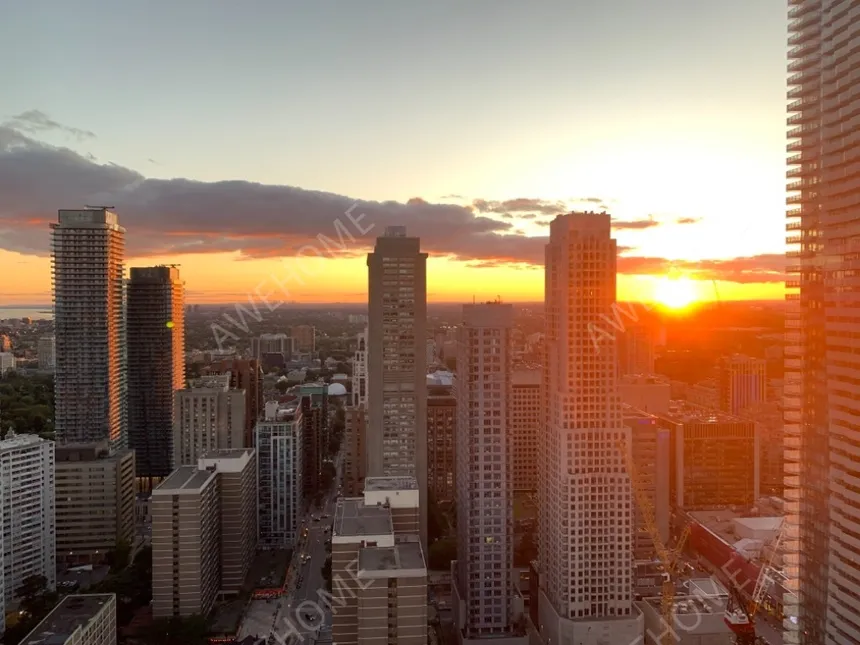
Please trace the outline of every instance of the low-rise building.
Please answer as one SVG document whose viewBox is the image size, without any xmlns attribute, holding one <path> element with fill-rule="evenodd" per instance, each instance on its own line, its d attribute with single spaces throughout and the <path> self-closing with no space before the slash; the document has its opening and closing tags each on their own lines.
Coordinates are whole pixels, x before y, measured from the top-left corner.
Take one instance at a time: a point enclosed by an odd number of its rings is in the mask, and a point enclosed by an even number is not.
<svg viewBox="0 0 860 645">
<path fill-rule="evenodd" d="M 419 539 L 418 485 L 414 477 L 380 477 L 366 479 L 365 497 L 339 498 L 335 513 L 332 541 L 332 566 L 333 588 L 342 588 L 344 603 L 333 616 L 332 633 L 333 642 L 366 645 L 395 642 L 399 645 L 425 645 L 427 640 L 427 567 Z"/>
<path fill-rule="evenodd" d="M 135 526 L 135 456 L 133 450 L 123 449 L 111 453 L 107 442 L 84 444 L 60 444 L 56 446 L 55 494 L 56 500 L 56 548 L 58 565 L 67 566 L 104 563 L 108 554 L 120 543 L 132 546 Z"/>
<path fill-rule="evenodd" d="M 67 596 L 20 642 L 24 645 L 116 645 L 117 641 L 116 608 L 116 596 L 112 594 L 81 594 Z"/>
</svg>

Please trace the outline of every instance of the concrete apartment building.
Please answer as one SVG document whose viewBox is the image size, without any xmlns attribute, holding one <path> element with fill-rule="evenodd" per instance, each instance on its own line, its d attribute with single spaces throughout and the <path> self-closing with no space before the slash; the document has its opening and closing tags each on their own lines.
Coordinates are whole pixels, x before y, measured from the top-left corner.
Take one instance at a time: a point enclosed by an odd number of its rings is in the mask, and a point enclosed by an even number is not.
<svg viewBox="0 0 860 645">
<path fill-rule="evenodd" d="M 234 390 L 241 390 L 245 392 L 245 447 L 253 447 L 254 430 L 257 420 L 263 413 L 263 375 L 260 361 L 253 359 L 247 360 L 234 358 L 217 361 L 210 365 L 207 371 L 208 374 L 230 374 L 230 387 Z"/>
<path fill-rule="evenodd" d="M 624 424 L 630 428 L 633 463 L 641 486 L 650 499 L 654 512 L 656 524 L 664 544 L 669 543 L 671 510 L 670 503 L 670 431 L 659 424 L 655 416 L 624 404 L 622 412 Z M 652 541 L 647 530 L 639 506 L 634 504 L 635 526 L 633 548 L 635 562 L 654 561 L 657 555 Z"/>
<path fill-rule="evenodd" d="M 261 362 L 265 354 L 279 354 L 286 360 L 290 360 L 295 352 L 295 339 L 283 333 L 276 334 L 263 334 L 258 337 L 251 338 L 251 351 L 253 358 Z"/>
<path fill-rule="evenodd" d="M 221 513 L 218 474 L 216 470 L 201 470 L 196 466 L 180 466 L 152 491 L 152 547 L 153 559 L 152 588 L 153 592 L 152 609 L 154 618 L 165 618 L 173 616 L 208 615 L 214 604 L 221 585 Z"/>
<path fill-rule="evenodd" d="M 10 352 L 0 352 L 0 377 L 4 376 L 8 373 L 16 369 L 17 361 L 15 356 Z"/>
<path fill-rule="evenodd" d="M 656 415 L 659 426 L 669 432 L 670 449 L 669 478 L 671 506 L 686 510 L 701 510 L 732 506 L 752 506 L 759 498 L 760 477 L 759 458 L 759 440 L 753 421 L 696 406 L 684 401 L 672 401 L 668 414 Z"/>
<path fill-rule="evenodd" d="M 422 543 L 426 545 L 427 531 L 427 513 L 426 358 L 425 351 L 427 310 L 426 301 L 426 253 L 420 252 L 420 238 L 407 236 L 406 227 L 388 226 L 383 236 L 377 238 L 374 250 L 367 256 L 369 315 L 367 350 L 368 406 L 367 449 L 367 475 L 372 477 L 405 475 L 417 478 L 420 493 L 421 535 Z"/>
<path fill-rule="evenodd" d="M 128 393 L 129 447 L 135 450 L 136 472 L 145 490 L 151 490 L 154 483 L 169 475 L 172 470 L 173 448 L 173 428 L 175 393 L 185 387 L 185 359 L 184 286 L 176 266 L 131 267 L 127 291 Z"/>
<path fill-rule="evenodd" d="M 484 639 L 521 636 L 523 645 L 527 642 L 523 625 L 514 625 L 513 602 L 513 511 L 511 407 L 512 393 L 512 332 L 514 325 L 513 305 L 496 302 L 464 305 L 458 340 L 456 393 L 458 416 L 456 429 L 457 495 L 457 560 L 452 563 L 454 622 L 461 643 L 479 642 Z"/>
<path fill-rule="evenodd" d="M 313 355 L 316 351 L 315 339 L 316 335 L 314 326 L 310 325 L 298 325 L 290 327 L 290 335 L 293 339 L 295 350 L 300 353 Z"/>
<path fill-rule="evenodd" d="M 117 603 L 115 594 L 76 594 L 64 597 L 44 619 L 20 642 L 24 645 L 117 645 Z"/>
<path fill-rule="evenodd" d="M 348 496 L 356 496 L 361 495 L 364 488 L 364 483 L 366 476 L 366 453 L 367 411 L 362 403 L 355 407 L 349 407 L 345 409 L 345 435 L 346 451 L 343 469 L 344 477 L 344 493 Z"/>
<path fill-rule="evenodd" d="M 457 404 L 452 385 L 437 384 L 428 377 L 427 394 L 427 461 L 429 494 L 436 503 L 446 504 L 455 501 L 456 492 L 455 431 L 457 423 Z"/>
<path fill-rule="evenodd" d="M 618 347 L 618 376 L 654 374 L 655 352 L 654 331 L 646 322 L 623 319 L 624 329 L 617 333 Z"/>
<path fill-rule="evenodd" d="M 735 415 L 742 415 L 750 408 L 764 403 L 767 399 L 767 391 L 766 360 L 738 354 L 722 357 L 719 362 L 717 382 L 717 392 L 719 409 L 727 413 Z"/>
<path fill-rule="evenodd" d="M 173 443 L 174 453 L 173 466 L 196 465 L 199 458 L 209 451 L 245 447 L 246 395 L 245 391 L 231 389 L 231 374 L 220 374 L 207 376 L 192 380 L 187 388 L 176 391 Z"/>
<path fill-rule="evenodd" d="M 0 529 L 2 536 L 0 547 L 0 610 L 15 608 L 16 592 L 29 576 L 44 576 L 48 589 L 54 589 L 56 582 L 55 500 L 54 470 L 55 443 L 30 434 L 16 435 L 11 429 L 4 440 L 0 441 Z"/>
<path fill-rule="evenodd" d="M 644 619 L 633 603 L 633 497 L 624 457 L 619 451 L 619 440 L 630 446 L 630 429 L 624 424 L 617 386 L 617 344 L 606 339 L 596 352 L 593 328 L 604 329 L 610 339 L 614 329 L 605 329 L 616 305 L 616 241 L 612 239 L 610 216 L 605 213 L 573 213 L 556 217 L 550 225 L 550 239 L 545 252 L 545 300 L 546 322 L 544 374 L 546 411 L 541 445 L 539 542 L 539 591 L 537 597 L 540 637 L 544 643 L 585 642 L 633 643 L 643 635 Z"/>
<path fill-rule="evenodd" d="M 619 377 L 618 389 L 621 402 L 643 412 L 654 414 L 667 413 L 671 397 L 671 386 L 669 381 L 654 375 L 632 374 Z"/>
<path fill-rule="evenodd" d="M 252 563 L 257 545 L 257 461 L 255 450 L 250 448 L 241 448 L 213 451 L 199 459 L 198 470 L 217 472 L 219 480 L 220 510 L 221 526 L 220 532 L 221 542 L 221 575 L 220 594 L 225 595 L 234 595 L 239 593 Z"/>
<path fill-rule="evenodd" d="M 58 565 L 69 566 L 104 563 L 109 551 L 114 549 L 119 540 L 131 546 L 134 537 L 135 489 L 135 459 L 133 450 L 124 449 L 111 452 L 109 443 L 56 445 L 55 487 L 56 495 L 56 548 Z"/>
<path fill-rule="evenodd" d="M 124 243 L 125 233 L 116 214 L 104 208 L 89 208 L 82 210 L 59 210 L 57 223 L 51 223 L 52 264 L 55 340 L 55 432 L 58 443 L 82 443 L 109 440 L 112 446 L 125 447 L 127 438 L 126 342 L 124 284 Z"/>
<path fill-rule="evenodd" d="M 418 482 L 412 477 L 367 478 L 364 497 L 338 499 L 332 534 L 332 570 L 333 588 L 343 590 L 341 596 L 345 602 L 333 615 L 332 642 L 336 644 L 365 645 L 425 645 L 427 641 L 427 568 L 418 535 L 420 520 Z"/>
<path fill-rule="evenodd" d="M 39 369 L 53 371 L 55 368 L 55 336 L 49 335 L 40 338 L 37 342 L 37 353 Z"/>
<path fill-rule="evenodd" d="M 363 331 L 357 335 L 357 347 L 354 356 L 352 367 L 353 371 L 352 380 L 351 404 L 354 408 L 360 405 L 366 406 L 367 402 L 367 338 L 368 332 L 366 326 Z"/>
<path fill-rule="evenodd" d="M 542 370 L 536 366 L 521 365 L 514 368 L 511 378 L 512 384 L 510 429 L 513 446 L 512 450 L 513 458 L 512 468 L 514 491 L 537 491 L 539 455 L 539 433 L 543 416 L 541 397 Z"/>
<path fill-rule="evenodd" d="M 293 548 L 297 541 L 304 500 L 303 469 L 303 438 L 304 426 L 301 407 L 295 401 L 282 408 L 277 402 L 268 402 L 265 407 L 265 418 L 257 423 L 255 439 L 258 479 L 257 508 L 258 544 L 261 549 L 276 549 Z"/>
</svg>

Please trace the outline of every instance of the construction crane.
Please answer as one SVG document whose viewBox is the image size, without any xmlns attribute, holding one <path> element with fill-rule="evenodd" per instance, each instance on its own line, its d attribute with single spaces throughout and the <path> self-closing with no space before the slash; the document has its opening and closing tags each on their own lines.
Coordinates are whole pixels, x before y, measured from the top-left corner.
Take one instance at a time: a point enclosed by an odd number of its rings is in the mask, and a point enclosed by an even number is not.
<svg viewBox="0 0 860 645">
<path fill-rule="evenodd" d="M 724 569 L 719 575 L 722 583 L 727 586 L 730 596 L 725 615 L 725 621 L 735 635 L 735 645 L 756 645 L 764 641 L 756 636 L 755 617 L 767 592 L 774 581 L 768 573 L 773 569 L 773 562 L 787 530 L 787 525 L 784 519 L 773 543 L 771 552 L 767 560 L 760 569 L 753 592 L 749 599 L 745 598 L 732 580 L 727 580 Z"/>
<path fill-rule="evenodd" d="M 634 464 L 626 442 L 621 440 L 618 445 L 631 481 L 632 490 L 646 530 L 653 544 L 659 560 L 663 567 L 663 578 L 661 590 L 661 614 L 664 624 L 660 645 L 673 645 L 674 640 L 675 586 L 675 579 L 680 561 L 680 556 L 691 530 L 690 524 L 686 526 L 673 548 L 667 547 L 660 536 L 653 504 L 647 493 Z"/>
</svg>

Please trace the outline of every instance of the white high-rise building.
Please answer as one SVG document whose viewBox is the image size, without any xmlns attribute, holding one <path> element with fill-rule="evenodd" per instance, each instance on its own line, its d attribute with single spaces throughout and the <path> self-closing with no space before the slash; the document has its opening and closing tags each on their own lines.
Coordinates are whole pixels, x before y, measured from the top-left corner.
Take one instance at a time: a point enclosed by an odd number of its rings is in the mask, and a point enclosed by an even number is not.
<svg viewBox="0 0 860 645">
<path fill-rule="evenodd" d="M 259 542 L 258 547 L 262 549 L 293 548 L 297 541 L 297 534 L 302 514 L 303 492 L 302 465 L 303 458 L 302 442 L 303 422 L 301 406 L 296 404 L 281 409 L 277 402 L 268 402 L 266 406 L 265 420 L 258 421 L 255 430 L 255 439 L 258 480 L 258 494 L 257 498 Z"/>
<path fill-rule="evenodd" d="M 458 559 L 456 563 L 454 591 L 455 624 L 463 641 L 514 635 L 512 562 L 513 550 L 511 422 L 512 384 L 512 350 L 511 335 L 514 317 L 512 305 L 495 302 L 464 306 L 458 341 L 456 392 L 458 416 L 455 433 Z"/>
<path fill-rule="evenodd" d="M 43 576 L 47 581 L 48 588 L 54 589 L 56 581 L 55 503 L 55 463 L 54 442 L 29 434 L 16 435 L 10 430 L 6 439 L 0 442 L 0 527 L 2 531 L 2 593 L 0 603 L 5 602 L 7 609 L 15 598 L 15 592 L 29 576 Z"/>
<path fill-rule="evenodd" d="M 59 210 L 58 223 L 51 224 L 54 298 L 55 348 L 55 432 L 59 443 L 84 443 L 108 440 L 116 447 L 127 445 L 127 403 L 125 318 L 124 313 L 124 247 L 125 229 L 120 226 L 117 215 L 105 208 L 90 208 L 82 210 Z"/>
<path fill-rule="evenodd" d="M 246 409 L 246 398 L 244 390 L 230 389 L 231 377 L 229 373 L 201 377 L 190 382 L 188 388 L 176 391 L 175 396 L 173 439 L 173 468 L 197 464 L 200 457 L 211 451 L 246 447 L 244 433 Z"/>
<path fill-rule="evenodd" d="M 420 238 L 407 236 L 405 226 L 389 226 L 377 240 L 373 252 L 367 256 L 369 315 L 367 350 L 368 421 L 366 437 L 367 476 L 411 476 L 417 479 L 420 497 L 421 540 L 426 549 L 427 531 L 427 445 L 426 422 L 427 393 L 426 380 L 426 253 L 420 252 Z"/>
<path fill-rule="evenodd" d="M 617 387 L 616 344 L 593 342 L 608 319 L 612 321 L 616 304 L 616 242 L 611 236 L 610 216 L 605 213 L 573 213 L 556 217 L 551 224 L 545 260 L 545 293 L 546 327 L 544 383 L 545 427 L 541 433 L 539 567 L 541 635 L 546 643 L 632 643 L 644 633 L 644 618 L 633 603 L 633 533 L 634 511 L 630 481 L 619 445 L 622 440 L 630 451 L 630 430 L 624 425 Z"/>
<path fill-rule="evenodd" d="M 4 376 L 7 373 L 15 370 L 16 366 L 16 359 L 14 355 L 10 352 L 0 352 L 0 377 Z"/>
<path fill-rule="evenodd" d="M 860 110 L 860 6 L 856 0 L 789 0 L 788 133 L 787 287 L 784 380 L 784 490 L 787 528 L 783 537 L 787 553 L 784 567 L 789 591 L 783 600 L 787 644 L 826 645 L 860 643 L 860 436 L 860 335 L 860 275 L 857 258 L 860 247 L 860 204 L 858 116 Z"/>
<path fill-rule="evenodd" d="M 353 362 L 352 391 L 351 396 L 352 406 L 367 405 L 367 327 L 363 331 L 357 335 L 357 339 L 358 343 Z"/>
</svg>

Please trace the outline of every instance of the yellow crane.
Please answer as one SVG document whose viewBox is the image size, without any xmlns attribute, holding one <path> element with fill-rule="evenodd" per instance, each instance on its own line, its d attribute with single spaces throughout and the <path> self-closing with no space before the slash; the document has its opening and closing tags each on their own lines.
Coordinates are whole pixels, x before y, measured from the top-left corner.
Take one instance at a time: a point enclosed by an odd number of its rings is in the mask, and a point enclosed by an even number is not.
<svg viewBox="0 0 860 645">
<path fill-rule="evenodd" d="M 618 444 L 618 448 L 624 460 L 629 475 L 636 504 L 639 509 L 645 529 L 651 539 L 659 560 L 663 567 L 663 580 L 661 592 L 661 614 L 665 624 L 662 634 L 661 645 L 673 645 L 674 623 L 674 613 L 675 579 L 680 561 L 680 555 L 690 534 L 690 525 L 686 526 L 673 548 L 669 548 L 663 541 L 657 526 L 654 506 L 646 490 L 635 466 L 626 442 L 622 439 Z"/>
</svg>

